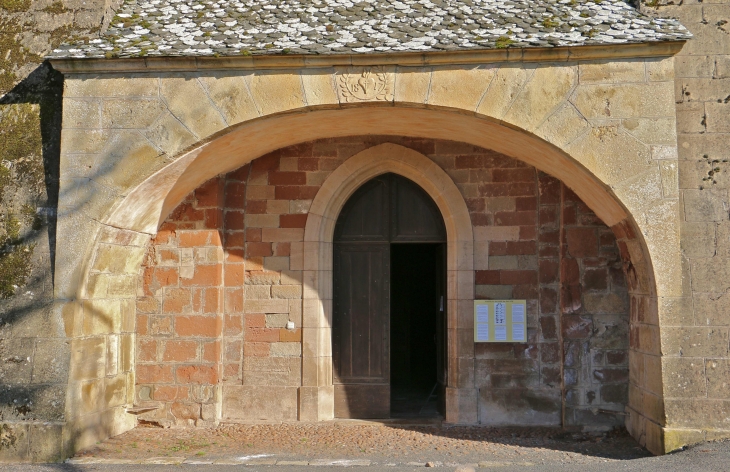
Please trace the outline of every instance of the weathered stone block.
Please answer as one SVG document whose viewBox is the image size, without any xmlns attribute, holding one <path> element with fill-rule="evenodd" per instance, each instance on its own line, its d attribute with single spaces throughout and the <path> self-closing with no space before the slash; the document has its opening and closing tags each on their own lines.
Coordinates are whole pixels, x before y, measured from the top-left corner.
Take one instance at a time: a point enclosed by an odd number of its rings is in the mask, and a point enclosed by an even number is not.
<svg viewBox="0 0 730 472">
<path fill-rule="evenodd" d="M 295 421 L 297 417 L 298 403 L 297 387 L 287 387 L 223 386 L 223 396 L 222 415 L 223 419 L 233 419 L 257 421 Z"/>
</svg>

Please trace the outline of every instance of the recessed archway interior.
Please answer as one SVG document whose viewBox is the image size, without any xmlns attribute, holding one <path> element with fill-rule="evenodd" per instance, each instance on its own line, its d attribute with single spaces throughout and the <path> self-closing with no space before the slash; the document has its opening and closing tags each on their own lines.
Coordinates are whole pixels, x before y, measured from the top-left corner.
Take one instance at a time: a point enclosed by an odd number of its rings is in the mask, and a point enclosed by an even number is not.
<svg viewBox="0 0 730 472">
<path fill-rule="evenodd" d="M 446 230 L 438 207 L 422 189 L 407 179 L 389 172 L 368 181 L 352 195 L 337 218 L 333 248 L 333 346 L 335 418 L 365 418 L 419 416 L 436 416 L 444 413 L 446 380 Z"/>
</svg>

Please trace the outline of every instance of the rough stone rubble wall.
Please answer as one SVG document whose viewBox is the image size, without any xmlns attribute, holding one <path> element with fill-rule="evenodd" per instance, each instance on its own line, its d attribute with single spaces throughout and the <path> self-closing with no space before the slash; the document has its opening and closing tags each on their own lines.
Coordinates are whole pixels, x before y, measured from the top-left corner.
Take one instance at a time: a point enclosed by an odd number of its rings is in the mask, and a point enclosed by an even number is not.
<svg viewBox="0 0 730 472">
<path fill-rule="evenodd" d="M 353 138 L 310 142 L 271 153 L 228 175 L 210 181 L 192 194 L 173 212 L 149 246 L 137 302 L 137 402 L 159 408 L 140 418 L 166 425 L 204 425 L 215 419 L 217 379 L 223 384 L 222 413 L 223 420 L 297 420 L 297 389 L 301 384 L 302 296 L 308 282 L 302 279 L 302 239 L 309 206 L 323 181 L 352 154 L 382 142 L 396 142 L 428 155 L 453 178 L 466 200 L 475 230 L 475 288 L 477 298 L 524 298 L 528 300 L 528 342 L 524 344 L 474 344 L 472 339 L 457 340 L 472 354 L 470 375 L 481 393 L 479 422 L 497 424 L 561 424 L 574 425 L 597 428 L 621 425 L 628 396 L 629 315 L 627 290 L 614 234 L 574 194 L 555 179 L 507 156 L 459 143 L 386 137 Z M 285 329 L 288 321 L 294 322 L 295 330 Z M 566 411 L 561 410 L 564 386 Z"/>
<path fill-rule="evenodd" d="M 665 406 L 667 427 L 674 430 L 665 438 L 667 450 L 703 440 L 727 436 L 730 429 L 730 363 L 729 337 L 730 319 L 730 226 L 728 211 L 730 207 L 730 152 L 727 147 L 730 140 L 730 4 L 725 0 L 693 0 L 681 2 L 660 0 L 654 8 L 644 7 L 647 12 L 655 15 L 677 17 L 695 36 L 675 58 L 675 87 L 677 114 L 680 204 L 682 221 L 681 242 L 683 261 L 683 298 L 677 300 L 661 317 Z"/>
</svg>

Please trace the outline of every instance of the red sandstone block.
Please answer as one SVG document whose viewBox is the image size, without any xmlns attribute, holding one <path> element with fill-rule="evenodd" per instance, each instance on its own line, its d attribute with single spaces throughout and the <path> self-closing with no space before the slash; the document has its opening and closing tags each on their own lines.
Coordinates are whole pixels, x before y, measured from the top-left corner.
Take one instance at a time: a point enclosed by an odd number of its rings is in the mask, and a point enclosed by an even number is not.
<svg viewBox="0 0 730 472">
<path fill-rule="evenodd" d="M 498 226 L 524 226 L 535 225 L 537 222 L 537 216 L 535 211 L 518 211 L 514 212 L 497 212 L 494 216 L 494 224 Z"/>
<path fill-rule="evenodd" d="M 176 372 L 176 379 L 178 383 L 202 384 L 212 385 L 217 383 L 218 377 L 217 367 L 213 366 L 195 365 L 187 366 L 177 367 Z"/>
<path fill-rule="evenodd" d="M 471 222 L 473 226 L 487 226 L 491 225 L 491 215 L 483 213 L 470 213 Z"/>
<path fill-rule="evenodd" d="M 544 340 L 553 340 L 557 339 L 557 324 L 556 320 L 554 316 L 541 316 L 539 319 L 542 338 Z"/>
<path fill-rule="evenodd" d="M 225 264 L 238 263 L 242 263 L 245 261 L 244 254 L 244 249 L 230 249 L 226 248 L 225 255 Z"/>
<path fill-rule="evenodd" d="M 225 315 L 224 320 L 224 336 L 237 336 L 243 333 L 243 315 Z"/>
<path fill-rule="evenodd" d="M 228 180 L 244 182 L 247 180 L 249 174 L 250 166 L 251 165 L 247 164 L 234 171 L 230 172 L 226 175 L 226 179 Z"/>
<path fill-rule="evenodd" d="M 140 339 L 138 343 L 137 358 L 138 362 L 153 362 L 157 360 L 157 341 L 154 339 Z"/>
<path fill-rule="evenodd" d="M 209 316 L 192 315 L 188 316 L 179 316 L 175 317 L 175 332 L 177 336 L 202 337 L 216 337 L 220 335 L 222 328 L 222 319 L 218 316 Z"/>
<path fill-rule="evenodd" d="M 195 190 L 196 208 L 207 207 L 218 207 L 220 204 L 219 196 L 221 195 L 220 187 L 221 183 L 219 178 L 215 178 L 208 181 Z"/>
<path fill-rule="evenodd" d="M 559 244 L 560 240 L 560 234 L 558 230 L 540 230 L 538 241 L 541 243 L 555 245 Z"/>
<path fill-rule="evenodd" d="M 537 197 L 516 197 L 515 200 L 515 210 L 520 211 L 537 210 Z"/>
<path fill-rule="evenodd" d="M 479 185 L 479 191 L 482 196 L 512 196 L 516 197 L 525 196 L 534 196 L 536 193 L 536 185 L 532 182 L 520 182 L 516 183 L 485 183 Z"/>
<path fill-rule="evenodd" d="M 500 285 L 500 271 L 496 270 L 476 270 L 475 273 L 475 285 Z"/>
<path fill-rule="evenodd" d="M 179 263 L 179 250 L 163 249 L 159 248 L 161 249 L 157 249 L 157 253 L 159 256 L 162 263 Z"/>
<path fill-rule="evenodd" d="M 572 204 L 568 204 L 562 208 L 562 223 L 564 226 L 568 226 L 577 224 L 578 219 L 577 218 L 577 212 L 575 206 Z"/>
<path fill-rule="evenodd" d="M 482 212 L 486 210 L 486 200 L 483 198 L 466 198 L 465 201 L 469 212 Z"/>
<path fill-rule="evenodd" d="M 204 211 L 193 208 L 192 204 L 188 203 L 185 203 L 178 206 L 172 213 L 168 219 L 179 224 L 179 222 L 190 222 L 203 221 L 204 217 Z"/>
<path fill-rule="evenodd" d="M 228 340 L 226 343 L 224 360 L 227 362 L 231 362 L 240 361 L 242 356 L 242 341 L 238 340 Z"/>
<path fill-rule="evenodd" d="M 606 356 L 606 360 L 608 364 L 613 365 L 623 365 L 627 363 L 628 359 L 627 355 L 627 351 L 623 350 L 615 350 L 611 351 L 607 351 Z"/>
<path fill-rule="evenodd" d="M 265 214 L 267 210 L 267 200 L 250 200 L 246 202 L 245 211 L 246 214 Z"/>
<path fill-rule="evenodd" d="M 268 357 L 270 352 L 270 343 L 266 342 L 245 342 L 243 348 L 243 353 L 244 357 L 250 356 L 255 357 Z"/>
<path fill-rule="evenodd" d="M 235 379 L 239 376 L 238 375 L 240 364 L 236 363 L 237 364 L 225 364 L 224 367 L 224 378 L 223 380 Z"/>
<path fill-rule="evenodd" d="M 280 152 L 281 157 L 308 157 L 312 156 L 314 143 L 310 142 L 302 143 L 286 147 L 281 149 Z"/>
<path fill-rule="evenodd" d="M 185 386 L 161 385 L 159 386 L 154 386 L 153 399 L 157 401 L 169 401 L 182 400 L 180 401 L 188 400 L 189 396 L 189 388 Z"/>
<path fill-rule="evenodd" d="M 230 208 L 243 208 L 246 203 L 246 184 L 243 182 L 227 181 L 225 188 L 225 207 Z"/>
<path fill-rule="evenodd" d="M 279 166 L 280 156 L 280 152 L 277 150 L 260 157 L 251 162 L 251 171 L 266 171 L 277 170 Z"/>
<path fill-rule="evenodd" d="M 541 362 L 546 363 L 555 363 L 560 361 L 560 343 L 540 343 L 540 358 Z"/>
<path fill-rule="evenodd" d="M 543 245 L 539 250 L 538 255 L 539 257 L 544 258 L 549 258 L 558 257 L 559 255 L 559 250 L 557 246 L 545 246 Z"/>
<path fill-rule="evenodd" d="M 587 290 L 604 290 L 608 288 L 608 272 L 606 268 L 585 269 L 583 276 L 583 288 Z"/>
<path fill-rule="evenodd" d="M 558 293 L 555 289 L 547 287 L 542 287 L 539 292 L 539 298 L 540 314 L 556 314 L 558 310 Z"/>
<path fill-rule="evenodd" d="M 263 328 L 253 327 L 249 328 L 247 325 L 244 336 L 246 342 L 279 342 L 279 328 Z"/>
<path fill-rule="evenodd" d="M 138 309 L 138 313 L 136 319 L 136 331 L 138 336 L 142 336 L 147 335 L 148 331 L 148 325 L 149 317 L 146 315 L 139 314 L 139 306 Z"/>
<path fill-rule="evenodd" d="M 246 244 L 246 257 L 267 257 L 273 255 L 272 243 L 268 242 L 250 242 Z"/>
<path fill-rule="evenodd" d="M 558 259 L 541 259 L 539 262 L 539 282 L 542 284 L 551 284 L 559 282 L 559 266 Z"/>
<path fill-rule="evenodd" d="M 240 211 L 229 211 L 224 212 L 224 226 L 227 231 L 234 230 L 241 230 L 245 229 L 244 218 L 244 212 Z"/>
<path fill-rule="evenodd" d="M 179 288 L 165 290 L 163 298 L 163 313 L 180 313 L 185 309 L 190 307 L 191 303 L 191 292 L 189 289 Z"/>
<path fill-rule="evenodd" d="M 509 285 L 532 284 L 537 283 L 537 271 L 533 270 L 499 270 L 500 278 L 500 284 L 505 285 Z"/>
<path fill-rule="evenodd" d="M 176 227 L 175 225 L 167 222 L 165 222 L 160 228 L 154 238 L 152 238 L 152 243 L 155 245 L 166 245 L 171 243 L 171 239 L 176 237 L 176 232 L 175 234 Z"/>
<path fill-rule="evenodd" d="M 299 158 L 297 163 L 298 165 L 298 170 L 303 171 L 317 171 L 319 168 L 319 158 Z"/>
<path fill-rule="evenodd" d="M 242 248 L 245 243 L 245 237 L 243 231 L 237 231 L 233 232 L 225 232 L 225 246 L 226 250 L 230 250 L 230 248 Z"/>
<path fill-rule="evenodd" d="M 202 358 L 204 362 L 220 362 L 220 342 L 218 341 L 211 342 L 203 343 L 203 356 Z"/>
<path fill-rule="evenodd" d="M 273 171 L 269 173 L 269 185 L 306 185 L 306 172 L 291 172 Z"/>
<path fill-rule="evenodd" d="M 265 314 L 246 314 L 244 319 L 246 328 L 261 328 L 265 327 Z"/>
<path fill-rule="evenodd" d="M 261 228 L 253 228 L 251 229 L 246 229 L 245 234 L 245 238 L 246 242 L 261 242 L 262 240 L 262 232 Z"/>
<path fill-rule="evenodd" d="M 285 214 L 280 216 L 280 228 L 305 228 L 308 214 Z"/>
<path fill-rule="evenodd" d="M 543 174 L 539 176 L 538 182 L 540 205 L 553 204 L 558 204 L 561 200 L 561 189 L 562 185 L 560 181 L 548 175 Z"/>
<path fill-rule="evenodd" d="M 520 226 L 519 235 L 519 240 L 536 240 L 538 232 L 536 226 L 532 225 L 533 226 Z"/>
<path fill-rule="evenodd" d="M 520 182 L 534 182 L 536 178 L 535 168 L 529 167 L 527 168 L 518 168 L 514 169 L 502 168 L 497 168 L 492 170 L 493 182 L 505 182 L 509 183 Z"/>
<path fill-rule="evenodd" d="M 172 361 L 177 362 L 187 362 L 196 360 L 198 356 L 198 343 L 194 341 L 173 340 L 175 341 L 165 341 L 164 346 L 163 361 L 170 362 Z"/>
<path fill-rule="evenodd" d="M 539 222 L 540 226 L 553 226 L 558 223 L 558 206 L 541 206 L 538 217 Z"/>
<path fill-rule="evenodd" d="M 160 365 L 148 365 L 140 364 L 136 366 L 136 380 L 138 384 L 153 383 L 172 383 L 174 380 L 172 370 L 172 366 L 168 365 L 164 366 Z"/>
<path fill-rule="evenodd" d="M 193 277 L 189 279 L 181 279 L 182 286 L 215 286 L 220 285 L 221 281 L 222 264 L 215 264 L 213 265 L 196 265 L 194 271 Z"/>
<path fill-rule="evenodd" d="M 291 243 L 285 242 L 280 242 L 276 243 L 273 243 L 274 249 L 274 256 L 290 256 L 291 250 Z"/>
<path fill-rule="evenodd" d="M 562 325 L 563 337 L 567 339 L 584 339 L 590 337 L 593 328 L 592 321 L 590 318 L 583 317 L 579 315 L 563 315 L 562 320 Z"/>
<path fill-rule="evenodd" d="M 561 274 L 560 278 L 562 284 L 569 285 L 576 285 L 580 283 L 580 271 L 578 263 L 576 259 L 570 258 L 563 258 L 561 261 Z"/>
<path fill-rule="evenodd" d="M 212 245 L 216 245 L 216 242 L 220 242 L 220 238 L 217 236 L 218 232 L 213 230 L 199 230 L 197 231 L 183 231 L 179 233 L 180 247 L 198 247 Z"/>
<path fill-rule="evenodd" d="M 598 256 L 598 240 L 596 228 L 586 228 L 578 227 L 576 228 L 566 228 L 565 230 L 568 247 L 568 251 L 572 256 L 580 258 L 585 257 Z"/>
<path fill-rule="evenodd" d="M 221 209 L 206 209 L 205 214 L 204 227 L 207 229 L 217 229 L 222 228 L 223 218 L 223 213 Z"/>
<path fill-rule="evenodd" d="M 221 291 L 219 288 L 204 288 L 203 307 L 202 312 L 208 314 L 213 314 L 219 311 Z"/>
<path fill-rule="evenodd" d="M 225 287 L 233 287 L 242 286 L 244 282 L 244 264 L 227 264 L 225 272 Z"/>
</svg>

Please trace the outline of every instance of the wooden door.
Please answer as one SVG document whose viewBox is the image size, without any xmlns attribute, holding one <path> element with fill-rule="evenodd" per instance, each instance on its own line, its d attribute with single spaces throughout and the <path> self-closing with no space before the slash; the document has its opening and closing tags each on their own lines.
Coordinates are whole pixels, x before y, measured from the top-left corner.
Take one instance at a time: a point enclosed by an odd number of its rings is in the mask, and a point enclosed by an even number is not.
<svg viewBox="0 0 730 472">
<path fill-rule="evenodd" d="M 394 174 L 385 174 L 369 181 L 356 191 L 344 206 L 336 223 L 333 256 L 333 366 L 335 418 L 388 418 L 390 413 L 390 244 L 394 242 L 403 243 L 445 242 L 446 236 L 442 217 L 435 204 L 423 190 L 411 181 Z"/>
</svg>

